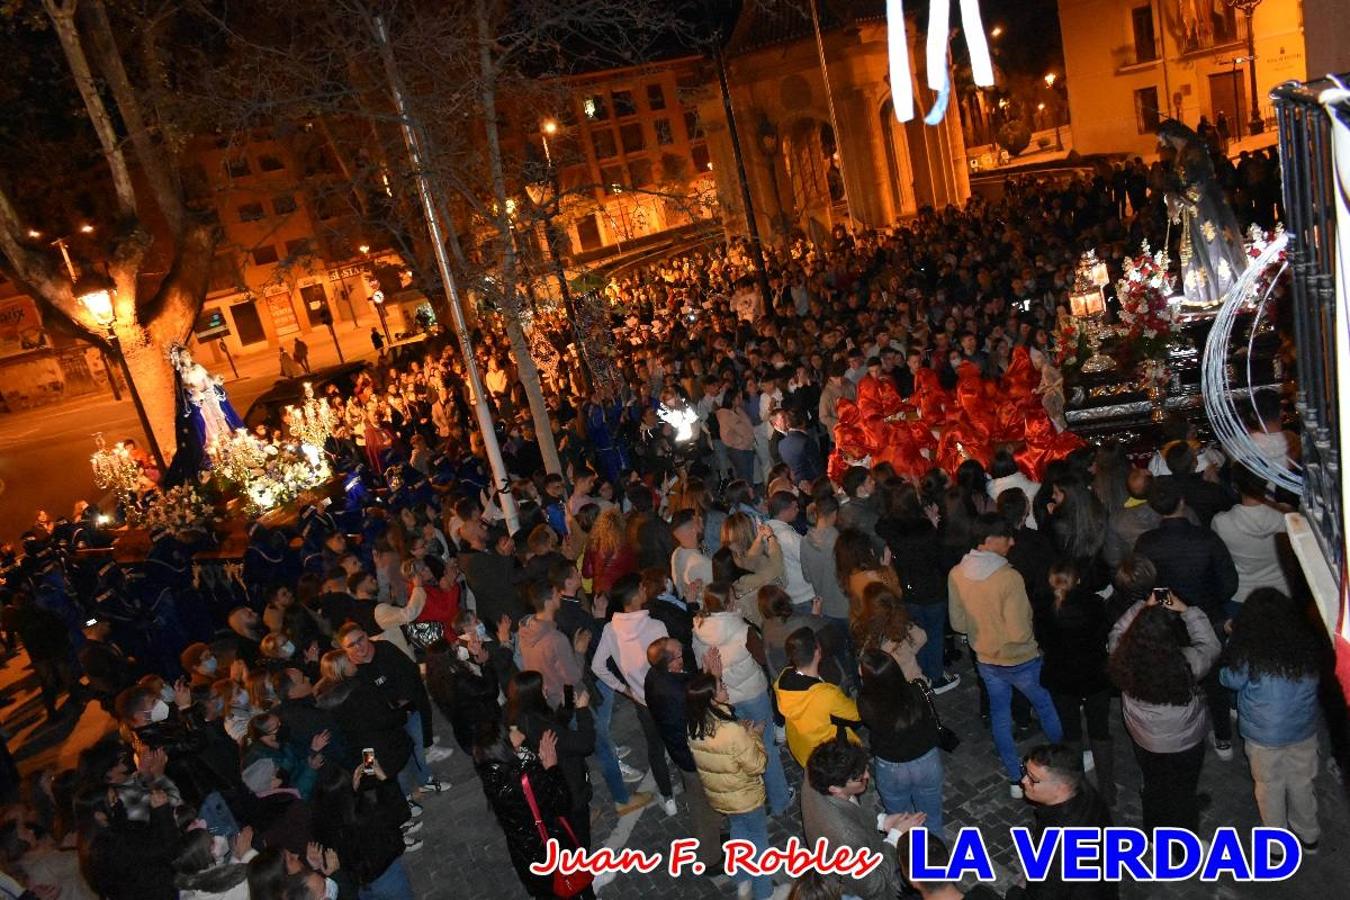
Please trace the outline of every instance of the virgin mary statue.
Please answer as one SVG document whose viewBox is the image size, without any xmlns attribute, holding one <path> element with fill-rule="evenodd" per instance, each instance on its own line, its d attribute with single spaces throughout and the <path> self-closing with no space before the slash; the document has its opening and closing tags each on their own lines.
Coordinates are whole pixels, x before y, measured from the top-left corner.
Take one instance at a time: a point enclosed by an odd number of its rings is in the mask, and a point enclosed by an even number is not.
<svg viewBox="0 0 1350 900">
<path fill-rule="evenodd" d="M 208 450 L 215 441 L 226 437 L 234 430 L 243 425 L 229 401 L 221 377 L 212 375 L 204 366 L 194 361 L 189 350 L 180 344 L 170 346 L 169 359 L 175 371 L 175 426 L 177 449 L 165 479 L 165 485 L 171 487 L 196 477 L 197 473 L 210 467 Z"/>
</svg>

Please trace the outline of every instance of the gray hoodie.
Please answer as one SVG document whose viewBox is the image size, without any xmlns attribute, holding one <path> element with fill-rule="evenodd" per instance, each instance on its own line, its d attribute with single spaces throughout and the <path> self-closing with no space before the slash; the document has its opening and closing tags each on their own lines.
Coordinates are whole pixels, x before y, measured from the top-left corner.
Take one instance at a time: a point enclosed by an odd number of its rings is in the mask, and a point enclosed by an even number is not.
<svg viewBox="0 0 1350 900">
<path fill-rule="evenodd" d="M 564 698 L 563 685 L 577 686 L 582 680 L 582 670 L 571 642 L 556 626 L 553 622 L 531 615 L 521 621 L 518 632 L 518 647 L 521 669 L 538 671 L 542 675 L 546 699 L 555 708 L 562 704 Z"/>
<path fill-rule="evenodd" d="M 847 619 L 849 614 L 849 601 L 838 581 L 834 558 L 834 552 L 839 532 L 835 526 L 825 530 L 813 528 L 801 539 L 800 555 L 802 572 L 806 580 L 822 600 L 822 616 L 839 619 Z"/>
</svg>

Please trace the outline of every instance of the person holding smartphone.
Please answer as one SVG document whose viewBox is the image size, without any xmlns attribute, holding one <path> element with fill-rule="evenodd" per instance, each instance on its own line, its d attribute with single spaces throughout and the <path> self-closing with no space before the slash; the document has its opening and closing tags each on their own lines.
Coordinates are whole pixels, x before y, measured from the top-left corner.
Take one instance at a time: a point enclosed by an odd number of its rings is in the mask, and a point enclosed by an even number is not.
<svg viewBox="0 0 1350 900">
<path fill-rule="evenodd" d="M 1205 754 L 1204 742 L 1210 728 L 1209 713 L 1201 682 L 1217 661 L 1222 647 L 1203 609 L 1189 605 L 1170 588 L 1156 588 L 1148 597 L 1135 603 L 1112 628 L 1108 640 L 1108 673 L 1121 691 L 1124 722 L 1143 775 L 1142 799 L 1143 827 L 1146 833 L 1157 827 L 1170 826 L 1199 830 L 1199 778 Z M 1186 631 L 1185 638 L 1179 637 L 1173 623 L 1178 616 Z"/>
</svg>

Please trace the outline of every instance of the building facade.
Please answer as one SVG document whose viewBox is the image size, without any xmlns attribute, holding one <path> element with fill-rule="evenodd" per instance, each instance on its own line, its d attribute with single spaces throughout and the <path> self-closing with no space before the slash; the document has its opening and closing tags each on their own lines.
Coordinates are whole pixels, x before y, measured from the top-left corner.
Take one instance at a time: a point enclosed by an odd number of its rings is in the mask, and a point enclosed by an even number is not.
<svg viewBox="0 0 1350 900">
<path fill-rule="evenodd" d="M 808 7 L 793 3 L 747 4 L 725 49 L 728 82 L 744 163 L 761 238 L 776 241 L 793 232 L 819 238 L 850 218 L 860 227 L 885 227 L 923 207 L 964 203 L 970 192 L 960 120 L 954 109 L 936 126 L 926 126 L 919 117 L 905 124 L 896 120 L 891 99 L 885 4 L 865 0 L 851 4 L 819 4 L 820 26 L 834 109 L 833 120 Z M 699 105 L 728 233 L 743 233 L 744 218 L 730 137 L 716 81 L 710 82 Z M 917 106 L 926 111 L 934 100 L 927 87 L 920 32 L 912 25 L 907 29 Z"/>
<path fill-rule="evenodd" d="M 1300 0 L 1264 0 L 1256 6 L 1250 25 L 1255 51 L 1254 64 L 1248 50 L 1249 22 L 1242 12 L 1223 0 L 1060 0 L 1059 9 L 1074 148 L 1084 154 L 1101 153 L 1152 154 L 1156 146 L 1154 134 L 1161 119 L 1175 118 L 1194 128 L 1202 117 L 1215 124 L 1223 113 L 1233 139 L 1249 135 L 1252 112 L 1250 66 L 1256 65 L 1258 111 L 1268 131 L 1274 126 L 1268 90 L 1283 82 L 1307 77 L 1303 7 Z"/>
</svg>

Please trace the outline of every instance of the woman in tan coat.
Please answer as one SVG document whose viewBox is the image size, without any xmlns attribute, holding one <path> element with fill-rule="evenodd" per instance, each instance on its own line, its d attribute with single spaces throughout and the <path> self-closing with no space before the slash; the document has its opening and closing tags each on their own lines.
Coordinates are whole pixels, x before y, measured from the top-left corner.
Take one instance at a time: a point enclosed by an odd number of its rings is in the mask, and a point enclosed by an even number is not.
<svg viewBox="0 0 1350 900">
<path fill-rule="evenodd" d="M 714 580 L 730 582 L 732 599 L 735 607 L 746 620 L 757 627 L 762 626 L 762 616 L 759 610 L 757 599 L 759 589 L 768 584 L 783 584 L 784 572 L 782 550 L 772 531 L 765 525 L 756 526 L 752 519 L 744 513 L 733 513 L 727 517 L 722 526 L 721 537 L 722 546 L 713 557 Z"/>
<path fill-rule="evenodd" d="M 699 777 L 709 804 L 717 812 L 727 817 L 731 839 L 751 841 L 760 856 L 769 846 L 763 774 L 767 764 L 762 738 L 763 723 L 746 724 L 736 719 L 719 676 L 701 671 L 690 679 L 686 703 L 689 743 Z M 737 872 L 739 896 L 766 900 L 773 895 L 773 880 L 765 874 L 751 880 L 744 872 Z M 720 669 L 714 657 L 709 668 Z"/>
</svg>

